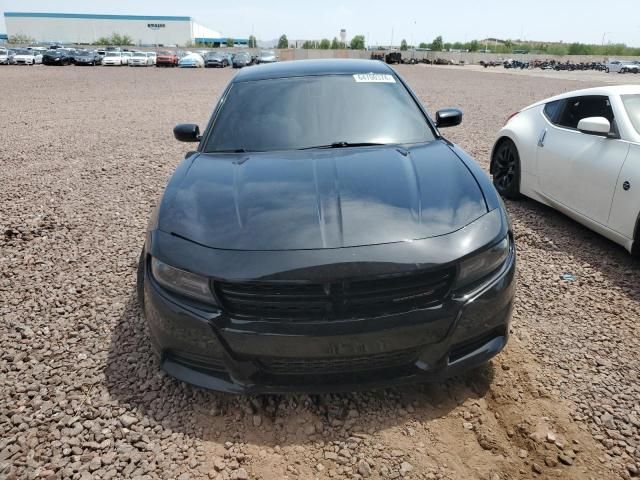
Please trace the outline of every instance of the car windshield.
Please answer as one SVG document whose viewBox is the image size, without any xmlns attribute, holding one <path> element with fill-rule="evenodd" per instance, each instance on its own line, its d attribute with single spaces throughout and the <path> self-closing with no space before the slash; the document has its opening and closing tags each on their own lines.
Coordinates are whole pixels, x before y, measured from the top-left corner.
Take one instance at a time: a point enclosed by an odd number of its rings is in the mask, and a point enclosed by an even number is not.
<svg viewBox="0 0 640 480">
<path fill-rule="evenodd" d="M 16 55 L 32 55 L 32 53 L 30 50 L 24 49 L 19 49 L 21 50 L 16 50 Z"/>
<path fill-rule="evenodd" d="M 265 151 L 303 149 L 318 147 L 345 146 L 349 144 L 402 144 L 427 142 L 434 139 L 433 133 L 420 109 L 404 86 L 392 74 L 328 75 L 273 79 L 234 83 L 213 126 L 205 151 L 210 152 L 233 151 Z"/>
<path fill-rule="evenodd" d="M 106 56 L 111 57 L 116 57 L 121 56 L 121 53 L 119 52 L 108 52 L 107 51 Z"/>
<path fill-rule="evenodd" d="M 621 97 L 626 110 L 630 120 L 636 131 L 640 134 L 640 93 L 635 95 L 622 95 Z"/>
<path fill-rule="evenodd" d="M 206 54 L 207 58 L 212 59 L 222 59 L 223 57 L 223 55 L 219 53 L 208 53 L 210 54 Z"/>
<path fill-rule="evenodd" d="M 271 51 L 262 51 L 261 54 L 261 56 L 275 56 L 275 52 Z"/>
<path fill-rule="evenodd" d="M 145 58 L 147 57 L 146 53 L 142 52 L 135 52 L 133 55 L 133 57 L 145 57 Z"/>
</svg>

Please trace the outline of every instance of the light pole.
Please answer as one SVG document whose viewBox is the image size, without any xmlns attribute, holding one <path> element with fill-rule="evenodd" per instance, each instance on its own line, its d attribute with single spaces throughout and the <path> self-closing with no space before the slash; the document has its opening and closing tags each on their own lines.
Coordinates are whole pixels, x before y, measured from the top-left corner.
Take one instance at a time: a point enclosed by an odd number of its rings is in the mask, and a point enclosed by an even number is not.
<svg viewBox="0 0 640 480">
<path fill-rule="evenodd" d="M 605 43 L 605 39 L 606 35 L 610 34 L 612 32 L 604 32 L 602 38 L 602 45 L 603 47 Z"/>
</svg>

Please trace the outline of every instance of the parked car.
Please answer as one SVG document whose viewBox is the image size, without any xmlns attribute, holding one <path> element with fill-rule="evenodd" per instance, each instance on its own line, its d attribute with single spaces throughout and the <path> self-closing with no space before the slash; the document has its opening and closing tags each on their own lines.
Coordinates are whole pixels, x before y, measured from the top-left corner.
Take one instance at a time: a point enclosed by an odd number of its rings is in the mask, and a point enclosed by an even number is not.
<svg viewBox="0 0 640 480">
<path fill-rule="evenodd" d="M 239 52 L 234 56 L 232 64 L 234 68 L 241 68 L 252 64 L 252 59 L 251 55 L 247 52 Z"/>
<path fill-rule="evenodd" d="M 102 60 L 102 65 L 109 66 L 119 66 L 123 65 L 122 54 L 120 51 L 106 51 L 105 56 Z"/>
<path fill-rule="evenodd" d="M 273 63 L 278 61 L 278 57 L 274 51 L 272 50 L 264 50 L 266 51 L 261 51 L 258 57 L 257 58 L 257 63 L 261 64 L 266 63 Z"/>
<path fill-rule="evenodd" d="M 5 48 L 1 47 L 0 48 L 0 64 L 5 65 L 7 65 L 11 63 L 12 59 L 9 50 Z"/>
<path fill-rule="evenodd" d="M 640 62 L 634 61 L 628 61 L 630 62 L 625 62 L 623 66 L 620 71 L 620 73 L 631 73 L 636 74 L 640 73 Z"/>
<path fill-rule="evenodd" d="M 608 74 L 609 72 L 614 73 L 625 73 L 629 71 L 632 72 L 634 71 L 634 66 L 632 62 L 629 62 L 617 60 L 611 60 L 604 65 L 606 65 L 605 70 Z"/>
<path fill-rule="evenodd" d="M 402 56 L 401 52 L 396 51 L 394 52 L 390 52 L 386 54 L 385 55 L 385 62 L 388 64 L 400 64 L 402 61 Z"/>
<path fill-rule="evenodd" d="M 101 57 L 96 51 L 86 50 L 77 50 L 73 56 L 73 60 L 74 64 L 79 66 L 84 65 L 99 65 L 101 62 Z"/>
<path fill-rule="evenodd" d="M 507 342 L 515 284 L 515 252 L 507 213 L 488 177 L 468 154 L 442 137 L 440 130 L 461 123 L 463 113 L 454 109 L 439 110 L 432 121 L 418 100 L 394 70 L 381 62 L 368 60 L 309 60 L 243 68 L 233 79 L 202 136 L 197 125 L 177 125 L 173 131 L 178 140 L 199 143 L 198 148 L 177 167 L 151 219 L 138 270 L 138 291 L 155 350 L 166 372 L 198 386 L 237 393 L 352 390 L 444 378 L 478 366 L 497 354 Z"/>
<path fill-rule="evenodd" d="M 150 52 L 146 52 L 148 59 L 149 57 L 150 65 L 156 65 L 157 61 L 157 53 L 152 51 Z"/>
<path fill-rule="evenodd" d="M 51 50 L 47 50 L 43 55 L 42 59 L 42 63 L 46 65 L 70 65 L 73 61 L 73 56 L 69 50 L 60 48 L 60 49 Z"/>
<path fill-rule="evenodd" d="M 630 252 L 640 255 L 640 85 L 602 87 L 573 91 L 535 103 L 514 114 L 500 132 L 492 152 L 490 169 L 496 189 L 507 198 L 514 198 L 524 195 L 558 210 L 604 236 L 625 247 Z"/>
<path fill-rule="evenodd" d="M 209 68 L 214 67 L 218 67 L 223 68 L 229 66 L 230 63 L 228 58 L 225 54 L 218 52 L 210 52 L 204 57 L 205 67 Z"/>
<path fill-rule="evenodd" d="M 152 59 L 147 54 L 147 52 L 133 52 L 132 56 L 129 60 L 128 65 L 132 67 L 137 66 L 144 66 L 144 67 L 152 65 Z"/>
<path fill-rule="evenodd" d="M 121 54 L 122 65 L 128 65 L 129 61 L 131 58 L 133 54 L 133 52 L 127 51 L 122 51 Z"/>
<path fill-rule="evenodd" d="M 178 66 L 182 68 L 200 68 L 204 67 L 204 60 L 200 54 L 196 53 L 191 53 L 179 59 Z"/>
<path fill-rule="evenodd" d="M 157 53 L 156 64 L 157 67 L 174 67 L 178 65 L 179 58 L 174 52 L 166 51 L 161 51 Z"/>
<path fill-rule="evenodd" d="M 21 65 L 34 65 L 38 63 L 42 63 L 42 54 L 26 49 L 17 49 L 11 63 Z"/>
</svg>

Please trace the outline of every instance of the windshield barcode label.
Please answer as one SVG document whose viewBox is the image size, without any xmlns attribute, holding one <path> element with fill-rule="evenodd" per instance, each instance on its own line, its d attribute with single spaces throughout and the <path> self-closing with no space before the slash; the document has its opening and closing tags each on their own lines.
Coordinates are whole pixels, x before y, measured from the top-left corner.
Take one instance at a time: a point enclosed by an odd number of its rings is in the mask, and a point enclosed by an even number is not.
<svg viewBox="0 0 640 480">
<path fill-rule="evenodd" d="M 395 83 L 395 80 L 393 76 L 389 74 L 379 74 L 369 73 L 367 74 L 354 74 L 353 77 L 356 82 L 382 83 Z"/>
</svg>

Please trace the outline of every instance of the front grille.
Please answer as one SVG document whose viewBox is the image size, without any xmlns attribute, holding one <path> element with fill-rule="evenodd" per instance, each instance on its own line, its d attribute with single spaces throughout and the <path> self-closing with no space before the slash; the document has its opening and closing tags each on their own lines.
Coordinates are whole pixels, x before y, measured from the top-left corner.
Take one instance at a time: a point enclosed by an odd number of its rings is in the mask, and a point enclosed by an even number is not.
<svg viewBox="0 0 640 480">
<path fill-rule="evenodd" d="M 220 358 L 205 356 L 183 351 L 170 350 L 164 352 L 164 357 L 193 369 L 200 370 L 225 371 L 226 369 L 223 360 Z"/>
<path fill-rule="evenodd" d="M 317 375 L 345 373 L 364 371 L 368 372 L 375 370 L 400 367 L 415 362 L 419 353 L 418 349 L 414 348 L 399 351 L 349 357 L 299 358 L 262 358 L 258 362 L 265 373 L 280 375 L 303 375 L 312 374 Z"/>
<path fill-rule="evenodd" d="M 441 302 L 451 287 L 454 276 L 454 269 L 440 269 L 406 274 L 396 274 L 368 279 L 358 279 L 329 283 L 257 282 L 216 282 L 216 293 L 224 308 L 233 315 L 256 318 L 283 320 L 289 319 L 334 320 L 372 316 L 409 311 L 418 308 L 422 308 Z"/>
</svg>

